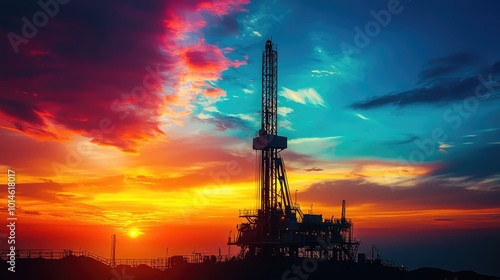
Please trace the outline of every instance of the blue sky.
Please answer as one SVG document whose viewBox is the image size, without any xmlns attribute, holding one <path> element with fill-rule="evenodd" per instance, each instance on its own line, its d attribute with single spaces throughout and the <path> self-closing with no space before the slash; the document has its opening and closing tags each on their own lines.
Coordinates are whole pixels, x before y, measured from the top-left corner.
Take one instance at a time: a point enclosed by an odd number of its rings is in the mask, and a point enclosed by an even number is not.
<svg viewBox="0 0 500 280">
<path fill-rule="evenodd" d="M 222 45 L 240 46 L 235 52 L 235 57 L 241 52 L 249 55 L 248 65 L 226 71 L 218 85 L 228 93 L 225 99 L 214 104 L 220 111 L 231 115 L 244 114 L 247 119 L 252 117 L 257 121 L 248 123 L 252 128 L 257 129 L 260 92 L 260 55 L 264 39 L 272 37 L 279 49 L 279 72 L 280 106 L 291 112 L 280 116 L 280 133 L 291 138 L 341 136 L 335 152 L 325 153 L 324 157 L 370 157 L 391 159 L 408 158 L 411 151 L 417 147 L 413 140 L 422 141 L 430 137 L 433 130 L 440 127 L 448 137 L 441 146 L 425 157 L 425 161 L 445 161 L 453 154 L 498 144 L 497 91 L 476 102 L 471 100 L 463 115 L 452 106 L 456 104 L 464 106 L 467 98 L 474 97 L 474 90 L 453 87 L 458 81 L 470 78 L 472 84 L 481 85 L 478 77 L 499 76 L 492 68 L 498 60 L 498 43 L 494 37 L 496 21 L 492 2 L 479 6 L 467 1 L 430 3 L 405 1 L 400 3 L 397 14 L 392 14 L 385 27 L 379 25 L 380 31 L 357 53 L 342 52 L 341 43 L 356 47 L 356 26 L 363 30 L 374 18 L 371 12 L 387 11 L 388 1 L 312 1 L 306 5 L 295 1 L 285 4 L 275 1 L 271 3 L 251 3 L 247 7 L 250 12 L 236 16 L 241 22 L 236 36 L 207 36 L 205 40 Z M 399 93 L 417 89 L 427 89 L 428 98 L 409 97 L 405 103 L 383 102 L 371 107 L 355 106 L 374 98 L 393 95 L 400 99 Z M 451 87 L 446 93 L 430 92 L 435 87 Z M 295 99 L 284 93 L 301 92 Z M 440 76 L 424 77 L 425 73 L 441 73 Z M 239 130 L 226 132 L 241 135 Z M 307 91 L 314 97 L 307 98 Z M 475 109 L 469 113 L 467 109 Z"/>
</svg>

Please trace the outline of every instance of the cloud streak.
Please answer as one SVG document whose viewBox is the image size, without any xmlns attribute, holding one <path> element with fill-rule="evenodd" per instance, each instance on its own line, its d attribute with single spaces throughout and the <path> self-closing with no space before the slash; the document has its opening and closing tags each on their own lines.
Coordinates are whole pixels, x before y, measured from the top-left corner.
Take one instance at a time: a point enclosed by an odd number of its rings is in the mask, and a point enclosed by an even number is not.
<svg viewBox="0 0 500 280">
<path fill-rule="evenodd" d="M 200 114 L 196 117 L 193 117 L 193 120 L 205 123 L 209 123 L 215 125 L 215 130 L 220 131 L 225 131 L 229 129 L 232 130 L 240 130 L 249 131 L 253 129 L 251 124 L 248 119 L 241 116 L 235 115 L 225 115 L 218 113 L 213 113 L 212 115 L 204 114 Z"/>
<path fill-rule="evenodd" d="M 460 54 L 432 60 L 427 68 L 421 71 L 418 77 L 420 80 L 421 85 L 409 90 L 385 94 L 387 95 L 377 96 L 353 103 L 349 107 L 356 109 L 373 109 L 385 106 L 392 105 L 399 107 L 405 107 L 411 105 L 420 105 L 433 104 L 440 105 L 456 101 L 460 101 L 477 94 L 476 90 L 487 78 L 482 75 L 485 73 L 478 73 L 477 69 L 470 69 L 478 63 L 479 59 L 470 54 Z M 493 99 L 499 97 L 498 87 L 491 86 L 500 84 L 500 77 L 493 76 L 491 80 L 486 82 L 489 84 L 490 95 L 488 98 Z M 489 67 L 486 74 L 491 74 L 496 73 L 495 66 Z M 476 74 L 471 74 L 472 70 Z"/>
<path fill-rule="evenodd" d="M 486 145 L 479 148 L 452 155 L 442 167 L 432 172 L 432 175 L 443 177 L 455 177 L 466 178 L 466 181 L 472 182 L 484 179 L 490 178 L 495 181 L 494 176 L 500 177 L 500 167 L 498 164 L 498 156 L 500 153 L 500 145 Z M 500 184 L 500 178 L 496 179 L 497 184 Z"/>
<path fill-rule="evenodd" d="M 311 88 L 306 88 L 295 91 L 285 87 L 284 86 L 279 94 L 289 100 L 302 104 L 306 105 L 307 104 L 315 106 L 320 106 L 324 107 L 326 106 L 325 102 L 319 93 L 315 89 Z"/>
<path fill-rule="evenodd" d="M 479 58 L 473 54 L 469 53 L 460 53 L 454 55 L 433 59 L 428 62 L 427 68 L 421 71 L 418 76 L 421 82 L 431 82 L 437 79 L 445 77 L 451 74 L 456 74 L 460 70 L 465 69 L 469 67 L 479 65 Z"/>
<path fill-rule="evenodd" d="M 362 179 L 357 179 L 353 180 L 348 180 L 326 181 L 319 183 L 313 184 L 308 190 L 301 194 L 302 198 L 328 205 L 337 206 L 332 203 L 332 198 L 345 199 L 351 206 L 362 205 L 375 205 L 371 208 L 381 210 L 398 209 L 398 211 L 403 211 L 436 209 L 477 209 L 500 208 L 500 190 L 486 188 L 482 189 L 473 189 L 457 186 L 452 183 L 442 180 L 429 180 L 412 187 L 398 188 L 394 189 L 374 183 L 369 183 Z"/>
</svg>

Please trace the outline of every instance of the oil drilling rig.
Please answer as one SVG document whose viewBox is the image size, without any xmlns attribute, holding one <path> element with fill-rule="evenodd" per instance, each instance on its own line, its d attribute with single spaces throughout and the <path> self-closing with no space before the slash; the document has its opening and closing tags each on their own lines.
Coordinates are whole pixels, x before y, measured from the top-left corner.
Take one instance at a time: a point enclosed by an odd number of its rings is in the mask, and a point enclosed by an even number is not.
<svg viewBox="0 0 500 280">
<path fill-rule="evenodd" d="M 256 210 L 239 210 L 239 216 L 245 220 L 237 226 L 238 232 L 233 238 L 229 237 L 228 245 L 236 245 L 240 247 L 239 258 L 285 256 L 292 257 L 320 257 L 331 260 L 344 261 L 354 260 L 359 246 L 359 241 L 353 238 L 353 223 L 345 217 L 345 201 L 342 201 L 342 211 L 340 219 L 324 219 L 321 214 L 303 213 L 297 203 L 292 201 L 286 174 L 285 165 L 280 153 L 287 148 L 287 138 L 278 135 L 278 97 L 277 93 L 278 63 L 278 57 L 277 46 L 273 44 L 271 40 L 267 40 L 262 56 L 262 98 L 261 127 L 253 141 L 253 149 L 260 152 L 260 163 L 258 168 L 260 209 Z"/>
</svg>

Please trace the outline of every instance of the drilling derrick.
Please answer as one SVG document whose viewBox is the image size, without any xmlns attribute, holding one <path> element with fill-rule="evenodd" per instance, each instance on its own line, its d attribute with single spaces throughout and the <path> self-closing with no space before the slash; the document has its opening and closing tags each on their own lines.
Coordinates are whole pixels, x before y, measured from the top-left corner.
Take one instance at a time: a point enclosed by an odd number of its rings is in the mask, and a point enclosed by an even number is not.
<svg viewBox="0 0 500 280">
<path fill-rule="evenodd" d="M 260 150 L 260 166 L 261 212 L 261 222 L 262 237 L 266 239 L 272 239 L 273 235 L 273 218 L 278 212 L 283 211 L 283 207 L 290 206 L 283 203 L 289 203 L 289 199 L 284 201 L 283 198 L 289 198 L 278 192 L 277 178 L 279 165 L 278 156 L 278 152 L 287 148 L 287 138 L 277 135 L 277 52 L 272 42 L 268 40 L 262 55 L 262 115 L 261 128 L 258 133 L 258 137 L 253 139 L 253 150 Z"/>
<path fill-rule="evenodd" d="M 360 242 L 352 239 L 352 222 L 345 218 L 345 202 L 343 201 L 341 219 L 323 219 L 321 214 L 303 214 L 298 204 L 292 204 L 284 162 L 279 152 L 287 148 L 287 138 L 278 135 L 277 115 L 278 109 L 277 80 L 278 68 L 278 54 L 276 46 L 271 40 L 267 40 L 262 56 L 262 90 L 261 127 L 258 132 L 258 136 L 253 139 L 253 149 L 260 152 L 258 169 L 259 177 L 260 209 L 256 210 L 240 210 L 240 218 L 244 218 L 246 221 L 237 226 L 238 232 L 237 236 L 228 239 L 228 245 L 236 245 L 241 248 L 240 257 L 245 258 L 260 256 L 264 257 L 277 256 L 304 257 L 316 257 L 321 256 L 327 259 L 340 260 L 354 260 Z"/>
</svg>

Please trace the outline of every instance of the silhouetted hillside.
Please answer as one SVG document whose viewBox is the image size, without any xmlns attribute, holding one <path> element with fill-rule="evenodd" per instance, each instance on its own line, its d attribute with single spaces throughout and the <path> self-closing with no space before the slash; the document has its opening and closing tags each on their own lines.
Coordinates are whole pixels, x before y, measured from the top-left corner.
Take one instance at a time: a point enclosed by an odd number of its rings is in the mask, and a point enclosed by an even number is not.
<svg viewBox="0 0 500 280">
<path fill-rule="evenodd" d="M 416 279 L 441 280 L 446 279 L 450 280 L 475 279 L 500 279 L 499 277 L 485 276 L 472 271 L 468 271 L 450 272 L 442 269 L 436 268 L 425 267 L 417 269 L 410 272 L 413 278 L 411 279 Z"/>
<path fill-rule="evenodd" d="M 249 261 L 239 261 L 223 263 L 192 264 L 180 265 L 166 271 L 157 270 L 144 265 L 138 267 L 120 266 L 113 269 L 90 258 L 73 256 L 57 260 L 35 259 L 17 259 L 15 273 L 8 272 L 6 262 L 2 262 L 1 269 L 1 279 L 65 280 L 166 280 L 189 280 L 200 279 L 207 280 L 216 279 L 259 280 L 271 279 L 275 280 L 284 279 L 292 280 L 305 279 L 311 280 L 320 279 L 370 279 L 437 280 L 469 280 L 487 280 L 500 279 L 496 277 L 483 276 L 471 271 L 451 272 L 435 268 L 422 268 L 407 272 L 378 265 L 370 264 L 319 262 L 315 270 L 311 262 L 309 267 L 304 267 L 301 260 L 281 259 L 276 259 Z"/>
</svg>

